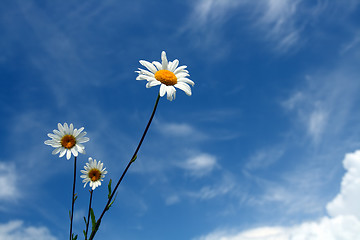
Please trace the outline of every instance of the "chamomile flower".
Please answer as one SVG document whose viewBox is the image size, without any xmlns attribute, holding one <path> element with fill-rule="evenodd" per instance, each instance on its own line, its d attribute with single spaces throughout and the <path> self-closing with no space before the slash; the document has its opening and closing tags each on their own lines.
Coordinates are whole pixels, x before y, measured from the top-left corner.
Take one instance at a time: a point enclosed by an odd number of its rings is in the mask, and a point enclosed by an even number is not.
<svg viewBox="0 0 360 240">
<path fill-rule="evenodd" d="M 84 168 L 86 170 L 81 170 L 81 173 L 85 174 L 79 177 L 84 178 L 81 182 L 85 183 L 84 186 L 85 188 L 88 182 L 93 191 L 96 187 L 101 186 L 101 182 L 107 173 L 106 168 L 103 168 L 103 163 L 100 161 L 97 162 L 96 159 L 92 159 L 90 156 L 88 160 L 89 161 Z"/>
<path fill-rule="evenodd" d="M 62 124 L 58 123 L 58 129 L 53 130 L 53 134 L 49 133 L 48 135 L 52 140 L 46 140 L 44 143 L 51 146 L 55 148 L 51 154 L 55 155 L 59 153 L 59 157 L 63 157 L 66 153 L 66 157 L 69 161 L 71 155 L 78 156 L 78 152 L 79 153 L 85 154 L 85 148 L 82 143 L 89 142 L 89 137 L 83 137 L 87 134 L 84 130 L 84 126 L 79 129 L 74 128 L 72 122 L 69 127 L 67 123 Z"/>
<path fill-rule="evenodd" d="M 167 99 L 171 101 L 175 99 L 176 93 L 176 88 L 183 90 L 186 94 L 190 96 L 192 94 L 190 86 L 187 84 L 194 86 L 194 82 L 186 77 L 190 76 L 188 71 L 186 70 L 187 66 L 182 66 L 178 67 L 180 61 L 176 59 L 173 61 L 168 61 L 166 56 L 166 52 L 164 50 L 161 54 L 162 63 L 155 61 L 151 63 L 142 59 L 138 62 L 148 69 L 146 70 L 139 68 L 138 67 L 139 71 L 135 71 L 139 74 L 136 80 L 147 80 L 146 88 L 149 88 L 155 86 L 160 85 L 159 93 L 162 98 L 167 93 Z"/>
</svg>

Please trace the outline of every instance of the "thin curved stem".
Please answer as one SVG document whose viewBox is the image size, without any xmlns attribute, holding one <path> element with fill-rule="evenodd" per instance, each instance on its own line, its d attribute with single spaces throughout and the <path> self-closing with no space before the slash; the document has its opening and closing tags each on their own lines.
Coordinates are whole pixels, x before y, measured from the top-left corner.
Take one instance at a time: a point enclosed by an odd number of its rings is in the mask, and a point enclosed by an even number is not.
<svg viewBox="0 0 360 240">
<path fill-rule="evenodd" d="M 77 157 L 74 157 L 74 172 L 73 183 L 72 200 L 71 214 L 70 221 L 70 235 L 69 239 L 72 240 L 72 233 L 73 217 L 74 210 L 75 196 L 75 190 L 76 174 L 76 165 Z"/>
<path fill-rule="evenodd" d="M 117 183 L 102 213 L 96 223 L 94 230 L 92 230 L 89 240 L 92 240 L 94 237 L 102 219 L 105 213 L 108 209 L 109 205 L 111 202 L 117 190 L 117 189 L 128 170 L 132 163 L 136 160 L 137 156 L 137 154 L 141 146 L 144 139 L 151 124 L 153 118 L 156 111 L 157 107 L 160 97 L 160 95 L 158 95 L 150 118 L 146 127 L 141 138 L 137 147 L 132 157 L 129 162 L 120 178 Z"/>
<path fill-rule="evenodd" d="M 87 220 L 86 225 L 85 240 L 87 240 L 88 228 L 89 226 L 90 214 L 92 202 L 93 191 L 91 188 L 90 193 L 90 195 L 89 206 Z"/>
</svg>

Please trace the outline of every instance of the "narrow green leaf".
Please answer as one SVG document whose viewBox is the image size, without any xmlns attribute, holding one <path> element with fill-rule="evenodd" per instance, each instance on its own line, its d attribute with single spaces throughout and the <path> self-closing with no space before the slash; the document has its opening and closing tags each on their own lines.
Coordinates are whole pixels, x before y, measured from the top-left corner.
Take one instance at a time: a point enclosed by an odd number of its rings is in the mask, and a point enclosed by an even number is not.
<svg viewBox="0 0 360 240">
<path fill-rule="evenodd" d="M 111 196 L 112 192 L 111 186 L 112 182 L 112 179 L 109 180 L 108 189 L 108 193 L 109 191 L 108 196 L 108 200 Z"/>
<path fill-rule="evenodd" d="M 137 159 L 137 155 L 135 155 L 131 160 L 131 162 L 133 162 Z"/>
<path fill-rule="evenodd" d="M 96 227 L 95 231 L 96 233 L 100 225 L 101 221 L 100 220 L 98 227 Z"/>
<path fill-rule="evenodd" d="M 87 222 L 85 216 L 83 217 L 85 224 L 86 226 L 87 224 Z"/>
<path fill-rule="evenodd" d="M 106 211 L 108 211 L 116 199 L 118 193 L 117 192 L 114 198 L 111 202 L 111 204 L 110 202 L 106 209 Z"/>
<path fill-rule="evenodd" d="M 77 240 L 78 236 L 79 235 L 75 235 L 75 237 L 73 232 L 72 236 L 72 240 Z"/>
<path fill-rule="evenodd" d="M 94 231 L 96 225 L 96 221 L 93 209 L 91 207 L 90 211 L 92 224 L 92 231 Z"/>
<path fill-rule="evenodd" d="M 78 197 L 77 194 L 74 194 L 74 203 L 76 201 Z"/>
<path fill-rule="evenodd" d="M 87 239 L 86 232 L 84 229 L 83 232 L 85 239 Z"/>
<path fill-rule="evenodd" d="M 71 211 L 69 209 L 69 219 L 71 219 Z"/>
</svg>

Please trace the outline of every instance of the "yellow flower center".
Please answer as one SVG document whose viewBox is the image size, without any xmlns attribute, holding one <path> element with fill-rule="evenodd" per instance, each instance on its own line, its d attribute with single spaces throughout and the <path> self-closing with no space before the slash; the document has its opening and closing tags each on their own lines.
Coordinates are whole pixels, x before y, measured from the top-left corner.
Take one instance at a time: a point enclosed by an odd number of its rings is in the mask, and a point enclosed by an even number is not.
<svg viewBox="0 0 360 240">
<path fill-rule="evenodd" d="M 101 177 L 101 172 L 97 169 L 91 169 L 88 175 L 91 180 L 92 181 L 94 182 L 100 179 Z"/>
<path fill-rule="evenodd" d="M 177 78 L 174 73 L 168 70 L 160 70 L 155 73 L 155 79 L 156 79 L 162 83 L 168 86 L 171 86 L 176 84 L 177 82 Z"/>
<path fill-rule="evenodd" d="M 61 145 L 65 148 L 70 149 L 76 145 L 76 140 L 74 136 L 72 135 L 64 135 L 61 140 Z"/>
</svg>

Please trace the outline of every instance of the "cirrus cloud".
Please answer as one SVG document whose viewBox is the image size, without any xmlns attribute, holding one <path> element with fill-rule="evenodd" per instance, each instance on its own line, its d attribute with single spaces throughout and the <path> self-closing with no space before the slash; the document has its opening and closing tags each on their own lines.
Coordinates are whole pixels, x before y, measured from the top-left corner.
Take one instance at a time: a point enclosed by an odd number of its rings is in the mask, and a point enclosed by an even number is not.
<svg viewBox="0 0 360 240">
<path fill-rule="evenodd" d="M 52 235 L 49 230 L 45 227 L 24 226 L 24 225 L 23 221 L 17 220 L 13 220 L 15 221 L 9 221 L 8 223 L 0 224 L 0 240 L 56 240 L 57 238 Z"/>
</svg>

